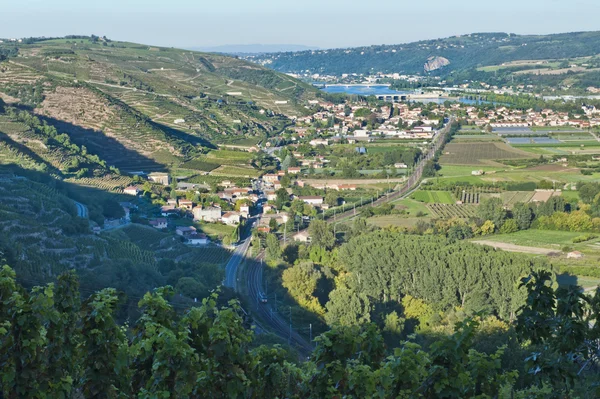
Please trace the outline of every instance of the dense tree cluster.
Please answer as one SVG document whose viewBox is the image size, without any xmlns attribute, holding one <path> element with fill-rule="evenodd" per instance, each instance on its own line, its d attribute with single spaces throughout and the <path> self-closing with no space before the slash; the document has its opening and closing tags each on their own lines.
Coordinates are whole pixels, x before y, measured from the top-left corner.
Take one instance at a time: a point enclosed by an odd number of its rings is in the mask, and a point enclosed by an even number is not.
<svg viewBox="0 0 600 399">
<path fill-rule="evenodd" d="M 336 290 L 346 291 L 345 295 L 332 292 L 328 309 L 334 308 L 348 312 L 356 306 L 344 306 L 344 302 L 363 295 L 365 304 L 363 310 L 378 304 L 388 305 L 389 309 L 395 310 L 400 307 L 402 298 L 407 295 L 421 299 L 438 311 L 459 306 L 471 312 L 486 311 L 508 320 L 513 318 L 524 297 L 524 290 L 515 287 L 515 281 L 534 270 L 548 268 L 546 262 L 463 242 L 453 243 L 447 239 L 431 236 L 419 237 L 384 231 L 379 231 L 354 238 L 340 248 L 338 258 L 349 274 Z M 330 320 L 336 320 L 335 315 L 330 315 Z"/>
<path fill-rule="evenodd" d="M 109 288 L 93 293 L 81 302 L 75 273 L 64 274 L 54 283 L 28 291 L 16 284 L 14 271 L 5 265 L 0 272 L 0 393 L 7 398 L 72 398 L 87 397 L 110 398 L 319 398 L 332 397 L 359 398 L 485 398 L 501 397 L 532 398 L 593 397 L 599 380 L 592 369 L 598 357 L 598 323 L 600 311 L 597 299 L 589 299 L 574 289 L 553 291 L 549 285 L 549 275 L 543 273 L 523 281 L 528 294 L 526 303 L 520 310 L 517 327 L 520 340 L 533 355 L 521 360 L 516 368 L 507 367 L 502 360 L 506 347 L 495 348 L 488 353 L 475 349 L 476 338 L 482 327 L 480 317 L 469 318 L 457 324 L 453 334 L 439 336 L 427 348 L 410 341 L 399 342 L 390 354 L 378 329 L 372 324 L 350 327 L 335 327 L 315 339 L 316 346 L 307 362 L 291 363 L 286 351 L 278 346 L 257 346 L 236 302 L 220 308 L 215 293 L 200 305 L 177 313 L 168 300 L 173 293 L 171 287 L 157 288 L 139 301 L 141 316 L 134 324 L 121 326 L 114 319 L 121 300 L 117 291 Z M 389 329 L 398 324 L 388 317 Z"/>
</svg>

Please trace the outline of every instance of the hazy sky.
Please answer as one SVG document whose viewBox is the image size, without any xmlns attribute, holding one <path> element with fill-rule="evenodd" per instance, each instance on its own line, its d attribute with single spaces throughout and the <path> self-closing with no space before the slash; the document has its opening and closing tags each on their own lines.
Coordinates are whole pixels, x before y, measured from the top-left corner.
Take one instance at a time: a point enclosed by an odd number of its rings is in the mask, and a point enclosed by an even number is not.
<svg viewBox="0 0 600 399">
<path fill-rule="evenodd" d="M 112 39 L 167 46 L 191 47 L 230 44 L 301 44 L 326 48 L 376 44 L 393 44 L 474 32 L 551 33 L 592 30 L 599 30 L 600 0 L 410 0 L 378 0 L 371 1 L 343 0 L 114 0 L 92 2 L 88 0 L 1 0 L 0 11 L 0 37 L 59 36 L 70 34 L 88 34 L 105 35 Z"/>
</svg>

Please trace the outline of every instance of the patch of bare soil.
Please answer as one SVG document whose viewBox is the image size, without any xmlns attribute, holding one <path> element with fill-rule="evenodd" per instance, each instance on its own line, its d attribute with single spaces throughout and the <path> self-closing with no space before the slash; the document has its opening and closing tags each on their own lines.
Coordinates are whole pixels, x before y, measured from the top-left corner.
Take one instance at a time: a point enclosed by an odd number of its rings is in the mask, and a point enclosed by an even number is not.
<svg viewBox="0 0 600 399">
<path fill-rule="evenodd" d="M 534 254 L 541 255 L 556 255 L 558 251 L 545 248 L 522 246 L 513 244 L 497 242 L 488 240 L 476 240 L 478 241 L 473 241 L 473 243 L 490 246 L 495 248 L 504 250 L 510 252 L 514 252 Z"/>
<path fill-rule="evenodd" d="M 92 92 L 85 88 L 57 87 L 54 91 L 45 93 L 45 99 L 42 103 L 40 108 L 36 109 L 37 113 L 43 115 L 70 123 L 87 129 L 100 130 L 104 127 L 104 124 L 110 120 L 113 115 L 113 112 L 108 104 Z"/>
</svg>

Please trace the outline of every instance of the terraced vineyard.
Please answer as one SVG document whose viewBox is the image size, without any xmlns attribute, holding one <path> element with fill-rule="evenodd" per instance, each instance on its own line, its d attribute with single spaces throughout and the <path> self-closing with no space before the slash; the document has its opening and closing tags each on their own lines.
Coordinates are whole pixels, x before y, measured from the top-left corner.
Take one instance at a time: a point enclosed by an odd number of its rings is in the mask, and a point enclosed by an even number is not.
<svg viewBox="0 0 600 399">
<path fill-rule="evenodd" d="M 19 55 L 0 65 L 0 96 L 10 101 L 21 101 L 33 106 L 36 112 L 48 122 L 69 135 L 76 144 L 83 145 L 93 154 L 126 172 L 166 171 L 194 158 L 204 149 L 216 147 L 210 142 L 235 144 L 237 140 L 257 142 L 289 125 L 291 117 L 308 115 L 307 101 L 315 98 L 316 88 L 287 76 L 248 62 L 225 56 L 118 42 L 103 45 L 88 39 L 76 40 L 57 39 L 19 45 Z M 248 154 L 241 156 L 230 151 L 217 151 L 205 160 L 213 164 L 237 167 L 248 165 Z M 220 171 L 237 175 L 253 175 L 236 169 Z M 53 163 L 58 169 L 61 165 L 58 161 Z"/>
<path fill-rule="evenodd" d="M 118 231 L 108 233 L 110 236 L 116 238 L 124 238 L 134 244 L 143 251 L 151 253 L 153 257 L 151 264 L 155 263 L 155 260 L 162 259 L 173 259 L 180 262 L 186 262 L 212 264 L 221 265 L 229 260 L 231 255 L 231 251 L 225 248 L 214 245 L 210 245 L 199 247 L 194 247 L 184 244 L 180 236 L 176 236 L 172 233 L 161 232 L 147 226 L 133 224 Z M 141 252 L 135 256 L 143 256 L 144 252 Z"/>
<path fill-rule="evenodd" d="M 131 184 L 132 180 L 129 176 L 110 175 L 106 175 L 101 177 L 87 178 L 77 178 L 66 179 L 65 181 L 84 186 L 98 188 L 105 191 L 113 192 L 118 193 L 122 193 L 124 188 L 125 188 Z"/>
<path fill-rule="evenodd" d="M 448 219 L 456 217 L 459 218 L 467 218 L 476 217 L 477 213 L 477 208 L 475 205 L 461 204 L 427 204 L 427 208 L 431 211 L 433 217 L 443 219 Z"/>
</svg>

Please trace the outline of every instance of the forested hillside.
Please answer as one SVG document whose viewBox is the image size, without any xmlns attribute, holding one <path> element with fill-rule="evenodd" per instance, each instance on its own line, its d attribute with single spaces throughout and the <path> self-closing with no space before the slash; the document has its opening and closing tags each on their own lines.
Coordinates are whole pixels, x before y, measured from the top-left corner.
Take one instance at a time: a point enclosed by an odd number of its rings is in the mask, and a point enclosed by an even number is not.
<svg viewBox="0 0 600 399">
<path fill-rule="evenodd" d="M 416 74 L 425 72 L 424 65 L 434 57 L 442 57 L 448 60 L 450 64 L 434 72 L 446 75 L 454 71 L 489 65 L 498 65 L 510 61 L 525 60 L 564 59 L 600 55 L 600 32 L 582 32 L 547 35 L 532 35 L 528 36 L 503 33 L 478 33 L 441 39 L 394 45 L 379 45 L 352 48 L 266 54 L 247 58 L 281 72 L 296 72 L 307 71 L 314 73 L 329 75 L 337 75 L 354 73 L 361 74 L 370 74 L 374 72 Z"/>
</svg>

